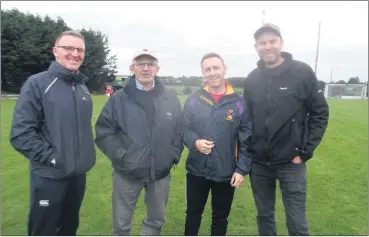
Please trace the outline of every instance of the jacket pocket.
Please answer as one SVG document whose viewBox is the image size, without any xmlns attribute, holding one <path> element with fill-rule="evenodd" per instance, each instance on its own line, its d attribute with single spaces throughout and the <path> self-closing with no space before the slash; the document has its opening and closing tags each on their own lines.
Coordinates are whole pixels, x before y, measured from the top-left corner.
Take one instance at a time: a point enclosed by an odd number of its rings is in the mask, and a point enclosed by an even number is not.
<svg viewBox="0 0 369 237">
<path fill-rule="evenodd" d="M 62 160 L 64 159 L 61 159 L 60 155 L 56 153 L 53 153 L 50 158 L 51 158 L 50 163 L 52 159 L 55 159 L 55 166 L 52 166 L 57 169 L 61 169 L 65 168 L 65 162 L 67 162 Z M 53 165 L 51 164 L 47 164 L 51 166 Z M 72 168 L 74 165 L 75 164 L 72 164 Z"/>
<path fill-rule="evenodd" d="M 301 137 L 302 135 L 302 147 L 301 147 L 304 151 L 308 138 L 308 126 L 309 120 L 307 116 L 304 119 L 303 129 L 302 132 Z"/>
<path fill-rule="evenodd" d="M 156 173 L 160 175 L 162 173 L 168 172 L 171 169 L 175 159 L 176 155 L 175 151 L 173 147 L 170 147 L 170 148 L 160 152 L 158 158 L 157 160 L 156 158 L 155 165 Z"/>
<path fill-rule="evenodd" d="M 112 160 L 112 162 L 117 168 L 122 169 L 123 169 L 123 161 L 132 148 L 132 140 L 127 137 L 125 138 L 127 139 L 123 139 L 123 136 L 118 135 L 120 141 L 123 142 L 123 145 L 125 149 L 125 153 L 124 150 L 119 148 L 116 151 L 114 156 Z"/>
<path fill-rule="evenodd" d="M 177 165 L 178 164 L 180 160 L 181 154 L 178 155 L 177 149 L 173 147 L 172 146 L 171 152 L 172 150 L 171 155 L 172 159 L 173 157 L 173 163 Z"/>
<path fill-rule="evenodd" d="M 116 169 L 120 170 L 134 179 L 140 179 L 149 176 L 150 158 L 150 150 L 148 145 L 136 145 L 132 140 L 126 152 L 122 158 L 113 161 L 113 165 Z"/>
<path fill-rule="evenodd" d="M 189 155 L 188 155 L 186 163 L 186 167 L 187 171 L 188 171 L 200 174 L 204 173 L 205 170 L 207 165 L 207 160 L 209 155 L 205 155 L 196 150 L 192 151 L 191 150 Z"/>
<path fill-rule="evenodd" d="M 300 126 L 295 118 L 292 118 L 292 143 L 294 147 L 294 150 L 300 154 L 302 149 L 301 135 L 300 130 Z"/>
</svg>

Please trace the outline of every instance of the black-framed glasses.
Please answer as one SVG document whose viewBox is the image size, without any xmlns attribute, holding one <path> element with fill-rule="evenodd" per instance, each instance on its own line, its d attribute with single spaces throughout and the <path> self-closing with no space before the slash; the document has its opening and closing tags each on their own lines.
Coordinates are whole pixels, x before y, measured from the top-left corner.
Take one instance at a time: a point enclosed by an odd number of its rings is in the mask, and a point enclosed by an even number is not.
<svg viewBox="0 0 369 237">
<path fill-rule="evenodd" d="M 72 46 L 54 46 L 58 48 L 62 48 L 66 50 L 67 52 L 72 53 L 73 53 L 76 49 L 78 53 L 81 54 L 85 53 L 85 49 L 81 48 L 77 48 Z"/>
</svg>

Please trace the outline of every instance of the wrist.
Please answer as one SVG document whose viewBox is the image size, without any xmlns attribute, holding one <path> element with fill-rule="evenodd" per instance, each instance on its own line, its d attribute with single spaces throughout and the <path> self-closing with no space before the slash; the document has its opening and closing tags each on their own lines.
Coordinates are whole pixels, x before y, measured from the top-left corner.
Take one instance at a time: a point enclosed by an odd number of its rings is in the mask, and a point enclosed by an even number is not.
<svg viewBox="0 0 369 237">
<path fill-rule="evenodd" d="M 303 150 L 300 155 L 299 157 L 301 158 L 302 162 L 306 162 L 310 159 L 311 159 L 313 155 L 311 154 L 313 153 L 307 152 L 304 150 Z"/>
<path fill-rule="evenodd" d="M 234 172 L 235 173 L 237 173 L 243 176 L 244 176 L 248 173 L 242 171 L 241 169 L 237 168 L 236 168 Z"/>
<path fill-rule="evenodd" d="M 200 141 L 201 140 L 196 140 L 195 143 L 195 147 L 194 145 L 195 149 L 199 150 L 198 146 L 200 145 L 198 144 Z"/>
</svg>

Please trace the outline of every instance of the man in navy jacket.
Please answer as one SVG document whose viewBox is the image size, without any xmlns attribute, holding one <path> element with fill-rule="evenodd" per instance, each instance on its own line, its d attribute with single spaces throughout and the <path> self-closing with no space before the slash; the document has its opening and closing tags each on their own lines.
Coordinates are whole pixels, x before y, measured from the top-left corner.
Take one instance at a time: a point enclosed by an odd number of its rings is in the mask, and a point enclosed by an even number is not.
<svg viewBox="0 0 369 237">
<path fill-rule="evenodd" d="M 65 31 L 57 37 L 53 51 L 56 61 L 51 64 L 48 70 L 34 75 L 27 79 L 22 88 L 15 108 L 11 131 L 10 140 L 13 147 L 30 161 L 31 177 L 31 194 L 28 230 L 28 235 L 75 235 L 79 225 L 79 211 L 84 197 L 86 181 L 86 174 L 94 165 L 96 159 L 91 122 L 93 104 L 88 90 L 85 84 L 88 78 L 78 71 L 84 59 L 85 53 L 85 44 L 83 36 L 77 32 Z"/>
<path fill-rule="evenodd" d="M 235 188 L 242 184 L 245 176 L 250 172 L 251 158 L 247 148 L 251 134 L 251 123 L 248 116 L 249 112 L 242 97 L 236 94 L 231 85 L 225 81 L 226 66 L 221 56 L 215 53 L 209 53 L 204 56 L 201 62 L 202 71 L 207 84 L 188 98 L 184 107 L 184 142 L 189 150 L 186 165 L 187 175 L 186 186 L 187 209 L 186 214 L 185 235 L 197 235 L 200 227 L 202 215 L 210 189 L 212 194 L 212 216 L 211 235 L 225 235 L 227 231 L 228 219 L 233 200 Z"/>
<path fill-rule="evenodd" d="M 136 52 L 133 58 L 130 68 L 134 75 L 128 79 L 123 89 L 116 92 L 107 102 L 101 112 L 95 125 L 96 135 L 96 144 L 109 159 L 114 170 L 113 181 L 112 207 L 113 215 L 113 229 L 114 235 L 131 235 L 132 219 L 137 202 L 142 190 L 145 189 L 145 203 L 147 207 L 147 214 L 142 223 L 141 235 L 159 235 L 166 220 L 165 211 L 169 196 L 169 191 L 171 180 L 170 170 L 180 162 L 181 155 L 183 148 L 182 109 L 178 97 L 165 87 L 161 81 L 156 75 L 159 71 L 158 58 L 154 52 L 144 49 Z"/>
</svg>

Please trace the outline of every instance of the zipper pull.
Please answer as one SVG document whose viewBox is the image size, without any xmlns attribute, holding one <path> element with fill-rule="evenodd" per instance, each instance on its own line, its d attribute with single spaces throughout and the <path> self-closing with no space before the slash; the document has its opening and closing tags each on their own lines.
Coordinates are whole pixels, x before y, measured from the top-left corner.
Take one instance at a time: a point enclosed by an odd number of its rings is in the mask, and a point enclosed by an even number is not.
<svg viewBox="0 0 369 237">
<path fill-rule="evenodd" d="M 72 80 L 72 86 L 74 92 L 75 90 L 75 80 Z"/>
</svg>

